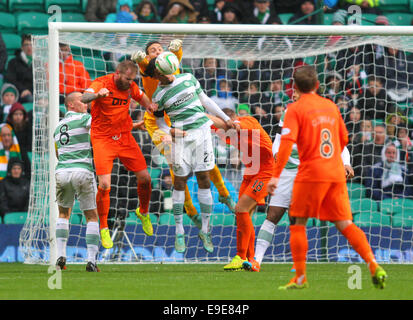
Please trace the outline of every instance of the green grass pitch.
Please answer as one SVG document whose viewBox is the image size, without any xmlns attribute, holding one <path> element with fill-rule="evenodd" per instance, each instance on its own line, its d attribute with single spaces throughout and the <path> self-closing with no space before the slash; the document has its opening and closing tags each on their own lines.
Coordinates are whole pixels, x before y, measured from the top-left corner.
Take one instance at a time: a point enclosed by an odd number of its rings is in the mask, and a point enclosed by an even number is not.
<svg viewBox="0 0 413 320">
<path fill-rule="evenodd" d="M 286 292 L 278 290 L 278 286 L 286 284 L 293 274 L 289 270 L 291 264 L 263 264 L 261 272 L 257 273 L 243 271 L 233 272 L 223 271 L 223 264 L 158 264 L 100 265 L 101 273 L 89 273 L 85 271 L 85 265 L 69 265 L 61 274 L 61 289 L 49 289 L 48 284 L 55 273 L 48 273 L 48 266 L 28 265 L 17 263 L 1 263 L 0 268 L 0 300 L 61 300 L 65 299 L 78 300 L 184 300 L 327 300 L 413 300 L 412 282 L 413 278 L 413 265 L 384 264 L 383 266 L 388 274 L 387 286 L 384 290 L 374 289 L 366 264 L 308 264 L 307 269 L 310 288 Z M 361 274 L 361 289 L 348 289 L 349 278 L 355 273 L 349 273 L 349 266 L 360 266 Z"/>
</svg>

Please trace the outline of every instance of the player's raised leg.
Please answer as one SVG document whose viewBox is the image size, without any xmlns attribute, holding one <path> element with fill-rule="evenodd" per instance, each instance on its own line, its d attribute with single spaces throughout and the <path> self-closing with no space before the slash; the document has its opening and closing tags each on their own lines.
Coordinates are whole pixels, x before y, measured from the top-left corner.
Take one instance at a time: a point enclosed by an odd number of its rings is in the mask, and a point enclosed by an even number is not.
<svg viewBox="0 0 413 320">
<path fill-rule="evenodd" d="M 217 189 L 219 196 L 219 200 L 220 202 L 225 204 L 230 210 L 230 211 L 235 213 L 235 207 L 236 203 L 235 202 L 232 198 L 228 190 L 225 185 L 222 175 L 218 167 L 218 166 L 215 165 L 213 169 L 209 172 L 210 179 L 213 183 Z"/>
<path fill-rule="evenodd" d="M 212 212 L 213 200 L 210 188 L 210 179 L 208 171 L 203 171 L 201 172 L 196 172 L 197 181 L 199 186 L 198 193 L 198 198 L 200 205 L 201 210 L 202 226 L 199 232 L 199 237 L 203 243 L 203 246 L 206 251 L 210 253 L 213 252 L 214 248 L 211 238 L 210 229 L 210 219 Z"/>
<path fill-rule="evenodd" d="M 109 230 L 107 221 L 110 207 L 110 200 L 111 174 L 104 174 L 102 175 L 98 175 L 98 189 L 96 199 L 97 210 L 99 219 L 101 240 L 103 248 L 109 249 L 113 247 L 113 242 L 111 238 Z"/>
<path fill-rule="evenodd" d="M 344 235 L 354 249 L 363 259 L 367 264 L 368 267 L 371 274 L 373 283 L 376 288 L 383 289 L 387 278 L 387 275 L 383 268 L 379 266 L 375 259 L 373 252 L 369 244 L 364 232 L 358 227 L 350 220 L 345 220 L 343 221 L 334 221 L 335 225 L 340 232 Z"/>
<path fill-rule="evenodd" d="M 139 201 L 139 206 L 136 210 L 137 217 L 141 220 L 142 224 L 142 228 L 146 235 L 151 236 L 153 235 L 153 227 L 150 219 L 149 212 L 149 204 L 152 190 L 151 185 L 151 179 L 148 171 L 145 169 L 140 171 L 134 172 L 137 179 L 137 190 Z"/>
</svg>

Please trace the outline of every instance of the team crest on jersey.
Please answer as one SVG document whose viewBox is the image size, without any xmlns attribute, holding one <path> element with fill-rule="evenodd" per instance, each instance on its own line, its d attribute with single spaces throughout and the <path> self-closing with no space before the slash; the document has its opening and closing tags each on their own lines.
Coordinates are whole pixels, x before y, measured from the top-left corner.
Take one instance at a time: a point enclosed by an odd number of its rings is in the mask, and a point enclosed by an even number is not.
<svg viewBox="0 0 413 320">
<path fill-rule="evenodd" d="M 191 86 L 191 82 L 189 81 L 184 81 L 183 85 L 184 83 L 184 86 L 189 87 Z"/>
</svg>

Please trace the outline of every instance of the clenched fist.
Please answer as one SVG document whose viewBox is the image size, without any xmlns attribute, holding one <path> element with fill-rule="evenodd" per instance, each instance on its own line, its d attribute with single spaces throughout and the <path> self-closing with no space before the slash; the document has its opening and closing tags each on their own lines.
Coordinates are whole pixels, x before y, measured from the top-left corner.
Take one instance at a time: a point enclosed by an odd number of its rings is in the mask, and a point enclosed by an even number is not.
<svg viewBox="0 0 413 320">
<path fill-rule="evenodd" d="M 168 47 L 168 50 L 172 51 L 170 52 L 175 52 L 179 51 L 179 50 L 182 46 L 183 41 L 179 39 L 175 39 L 171 41 Z"/>
<path fill-rule="evenodd" d="M 131 56 L 131 60 L 137 63 L 139 63 L 143 61 L 146 57 L 146 53 L 143 51 L 138 51 L 134 52 Z"/>
</svg>

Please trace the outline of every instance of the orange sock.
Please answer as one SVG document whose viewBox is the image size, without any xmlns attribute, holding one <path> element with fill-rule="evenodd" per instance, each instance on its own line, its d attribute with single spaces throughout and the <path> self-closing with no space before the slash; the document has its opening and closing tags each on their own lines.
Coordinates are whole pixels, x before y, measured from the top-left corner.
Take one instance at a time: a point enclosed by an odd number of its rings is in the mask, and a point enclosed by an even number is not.
<svg viewBox="0 0 413 320">
<path fill-rule="evenodd" d="M 98 188 L 96 199 L 97 209 L 99 218 L 100 228 L 100 229 L 107 228 L 108 228 L 107 220 L 109 212 L 110 204 L 110 189 L 105 190 L 99 187 Z"/>
<path fill-rule="evenodd" d="M 296 271 L 296 277 L 299 278 L 302 276 L 306 277 L 306 259 L 308 248 L 308 244 L 305 226 L 297 225 L 290 225 L 290 248 Z"/>
<path fill-rule="evenodd" d="M 247 252 L 249 245 L 250 237 L 251 233 L 251 229 L 253 229 L 252 221 L 250 216 L 248 212 L 236 212 L 237 234 L 237 253 L 241 258 L 245 260 L 247 257 Z"/>
<path fill-rule="evenodd" d="M 363 259 L 367 264 L 372 275 L 373 275 L 378 265 L 375 259 L 374 255 L 366 237 L 364 232 L 358 227 L 353 223 L 352 223 L 343 230 L 342 233 L 349 242 L 354 249 Z"/>
<path fill-rule="evenodd" d="M 146 183 L 138 182 L 137 191 L 138 196 L 139 200 L 139 209 L 140 213 L 144 213 L 142 214 L 148 213 L 149 209 L 149 205 L 151 196 L 152 189 L 151 188 L 151 183 Z"/>
<path fill-rule="evenodd" d="M 218 167 L 215 164 L 215 167 L 211 170 L 209 171 L 210 179 L 213 183 L 216 188 L 220 196 L 227 197 L 229 196 L 229 192 L 226 187 L 220 171 Z"/>
<path fill-rule="evenodd" d="M 250 234 L 248 246 L 247 253 L 247 259 L 250 261 L 254 259 L 255 255 L 255 230 L 253 224 L 254 223 L 251 223 L 250 228 Z"/>
</svg>

